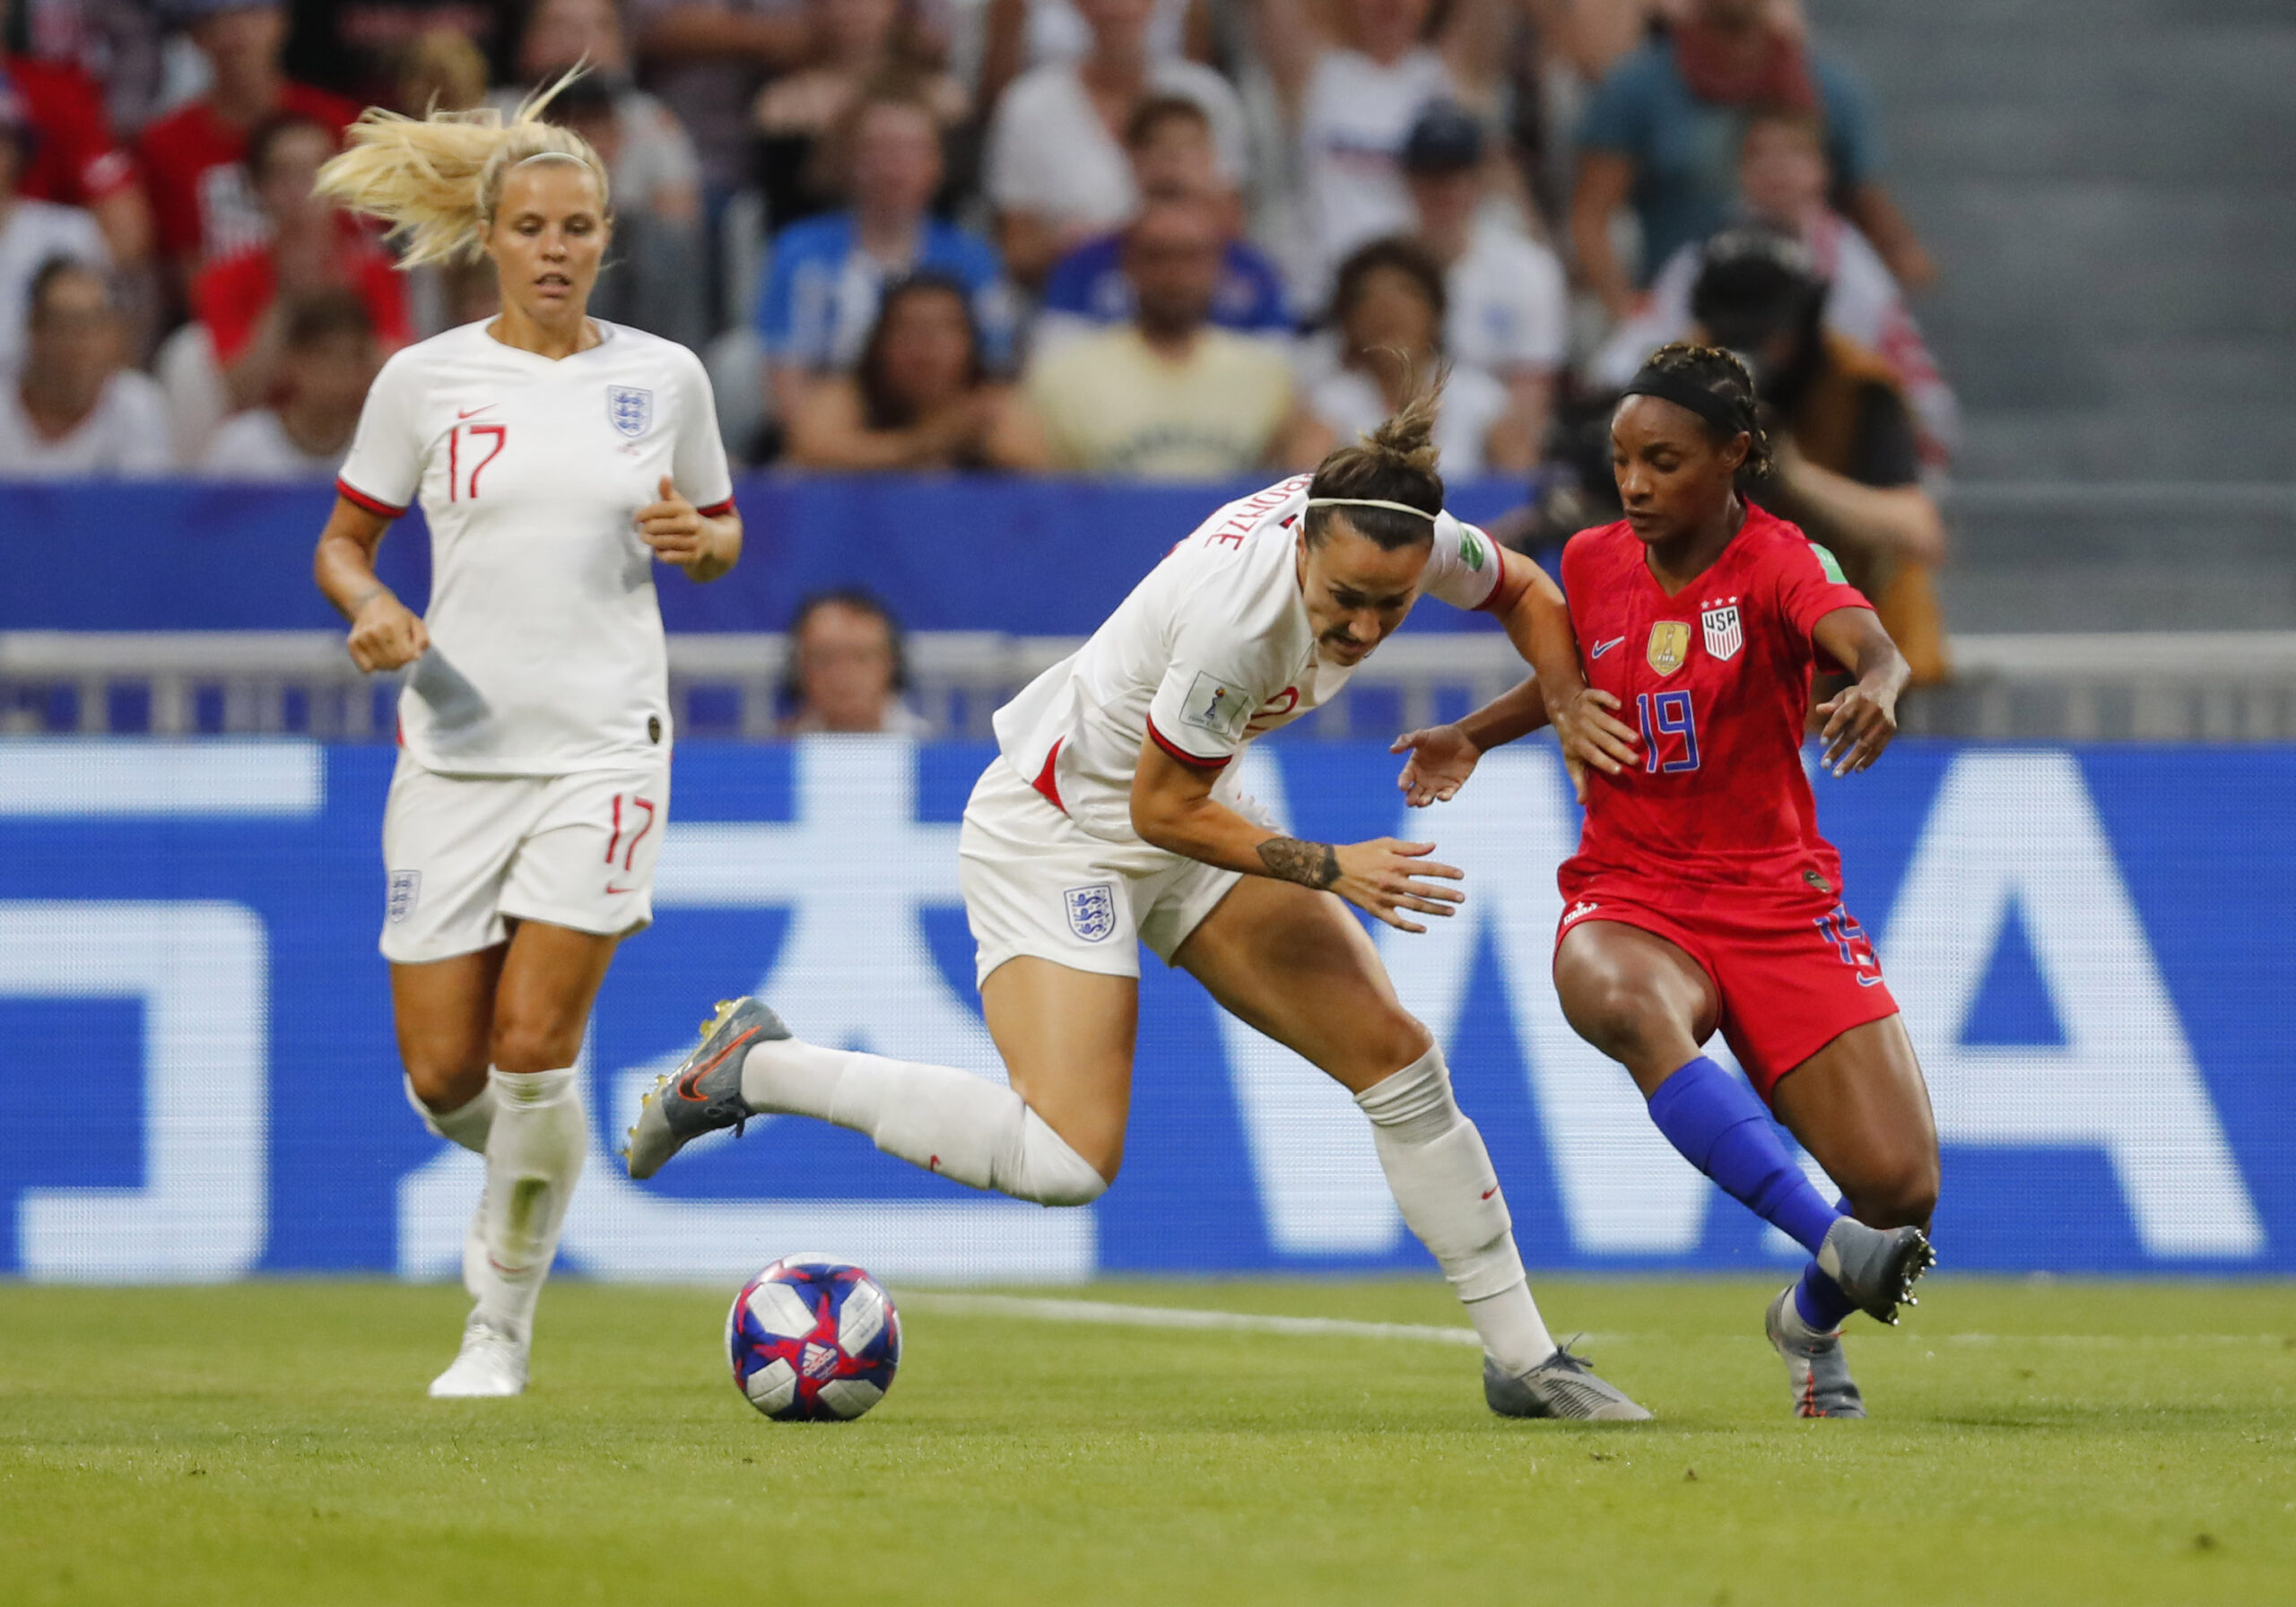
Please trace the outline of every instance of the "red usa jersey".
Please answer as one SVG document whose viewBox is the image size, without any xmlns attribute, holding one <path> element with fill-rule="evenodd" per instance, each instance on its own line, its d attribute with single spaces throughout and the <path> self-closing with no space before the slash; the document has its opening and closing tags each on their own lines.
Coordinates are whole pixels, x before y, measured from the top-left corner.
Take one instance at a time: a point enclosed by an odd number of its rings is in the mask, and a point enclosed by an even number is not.
<svg viewBox="0 0 2296 1607">
<path fill-rule="evenodd" d="M 1749 503 L 1744 524 L 1709 569 L 1670 597 L 1650 572 L 1643 544 L 1623 521 L 1578 533 L 1566 546 L 1561 572 L 1587 682 L 1619 699 L 1619 717 L 1640 733 L 1642 761 L 1611 777 L 1590 771 L 1587 817 L 1578 853 L 1561 867 L 1566 899 L 1599 871 L 1625 871 L 1674 881 L 1809 890 L 1812 874 L 1838 887 L 1839 857 L 1817 830 L 1813 798 L 1800 757 L 1816 651 L 1810 630 L 1833 610 L 1872 606 L 1845 578 L 1834 557 L 1793 526 Z"/>
</svg>

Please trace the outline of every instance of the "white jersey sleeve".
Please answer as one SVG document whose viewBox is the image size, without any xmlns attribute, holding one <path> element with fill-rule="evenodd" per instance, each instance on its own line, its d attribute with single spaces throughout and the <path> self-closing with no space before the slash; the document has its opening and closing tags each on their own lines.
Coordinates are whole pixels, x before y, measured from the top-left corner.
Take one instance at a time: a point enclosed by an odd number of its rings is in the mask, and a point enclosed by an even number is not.
<svg viewBox="0 0 2296 1607">
<path fill-rule="evenodd" d="M 418 410 L 423 388 L 413 353 L 420 348 L 408 347 L 387 361 L 369 390 L 349 455 L 338 474 L 338 491 L 371 513 L 396 518 L 413 502 L 422 480 L 425 447 Z"/>
<path fill-rule="evenodd" d="M 711 382 L 700 360 L 688 352 L 680 366 L 673 465 L 674 485 L 703 514 L 716 517 L 733 507 L 733 491 L 728 462 L 718 426 Z"/>
<path fill-rule="evenodd" d="M 1496 544 L 1480 528 L 1465 524 L 1446 512 L 1436 519 L 1432 552 L 1422 578 L 1422 592 L 1465 611 L 1481 608 L 1491 597 L 1501 575 L 1501 562 Z"/>
<path fill-rule="evenodd" d="M 1247 745 L 1247 726 L 1274 688 L 1260 684 L 1266 679 L 1252 645 L 1216 630 L 1196 628 L 1185 630 L 1147 710 L 1147 730 L 1150 739 L 1172 758 L 1200 768 L 1222 769 Z"/>
</svg>

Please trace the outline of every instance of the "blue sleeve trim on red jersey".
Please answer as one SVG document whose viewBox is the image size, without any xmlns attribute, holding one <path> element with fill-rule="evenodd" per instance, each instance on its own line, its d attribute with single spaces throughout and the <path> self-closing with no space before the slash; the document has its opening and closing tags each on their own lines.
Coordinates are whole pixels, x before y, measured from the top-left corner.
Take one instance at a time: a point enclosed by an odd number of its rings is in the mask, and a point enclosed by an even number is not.
<svg viewBox="0 0 2296 1607">
<path fill-rule="evenodd" d="M 340 496 L 367 512 L 387 519 L 396 519 L 403 516 L 406 510 L 404 506 L 395 506 L 361 491 L 339 476 L 335 482 L 335 487 Z"/>
<path fill-rule="evenodd" d="M 1146 720 L 1147 734 L 1154 743 L 1174 760 L 1191 768 L 1216 770 L 1225 768 L 1232 760 L 1233 755 L 1208 758 L 1196 755 L 1178 746 L 1165 736 L 1155 725 L 1152 717 Z"/>
</svg>

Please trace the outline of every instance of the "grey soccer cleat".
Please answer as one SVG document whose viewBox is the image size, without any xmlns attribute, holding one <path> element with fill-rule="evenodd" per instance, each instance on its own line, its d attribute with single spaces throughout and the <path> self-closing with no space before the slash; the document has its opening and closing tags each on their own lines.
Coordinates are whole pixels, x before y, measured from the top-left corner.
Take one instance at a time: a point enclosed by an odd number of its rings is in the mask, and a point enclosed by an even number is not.
<svg viewBox="0 0 2296 1607">
<path fill-rule="evenodd" d="M 1866 1418 L 1860 1390 L 1849 1374 L 1839 1333 L 1805 1341 L 1790 1340 L 1784 1332 L 1784 1307 L 1795 1292 L 1790 1284 L 1768 1308 L 1765 1320 L 1765 1334 L 1786 1364 L 1797 1418 Z"/>
<path fill-rule="evenodd" d="M 745 1050 L 758 1043 L 789 1038 L 792 1035 L 777 1015 L 756 999 L 746 997 L 719 1003 L 716 1015 L 702 1027 L 700 1045 L 674 1072 L 660 1076 L 643 1099 L 638 1121 L 628 1132 L 623 1152 L 631 1178 L 649 1178 L 686 1143 L 709 1132 L 733 1127 L 738 1132 L 756 1112 L 741 1098 L 741 1076 Z"/>
<path fill-rule="evenodd" d="M 1912 1285 L 1935 1264 L 1935 1253 L 1921 1229 L 1910 1226 L 1883 1229 L 1872 1228 L 1846 1216 L 1837 1220 L 1822 1243 L 1815 1258 L 1819 1266 L 1859 1308 L 1883 1324 L 1895 1325 L 1899 1305 L 1918 1306 Z"/>
<path fill-rule="evenodd" d="M 1648 1421 L 1653 1415 L 1595 1374 L 1587 1359 L 1560 1346 L 1552 1357 L 1518 1376 L 1505 1375 L 1487 1354 L 1483 1373 L 1486 1401 L 1492 1412 L 1501 1416 L 1615 1421 Z"/>
</svg>

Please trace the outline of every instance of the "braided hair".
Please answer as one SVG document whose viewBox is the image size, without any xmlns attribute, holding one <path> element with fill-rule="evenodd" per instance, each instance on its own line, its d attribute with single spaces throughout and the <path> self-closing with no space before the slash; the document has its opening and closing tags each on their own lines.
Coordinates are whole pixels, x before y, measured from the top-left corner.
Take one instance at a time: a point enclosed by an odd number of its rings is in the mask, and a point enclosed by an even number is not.
<svg viewBox="0 0 2296 1607">
<path fill-rule="evenodd" d="M 1718 445 L 1726 445 L 1732 436 L 1742 432 L 1749 437 L 1748 455 L 1739 472 L 1742 481 L 1765 478 L 1773 467 L 1770 443 L 1761 419 L 1756 385 L 1751 370 L 1737 354 L 1724 348 L 1685 343 L 1674 343 L 1659 348 L 1645 363 L 1643 371 L 1688 382 L 1720 399 L 1732 426 L 1727 429 L 1703 415 L 1700 421 Z"/>
</svg>

